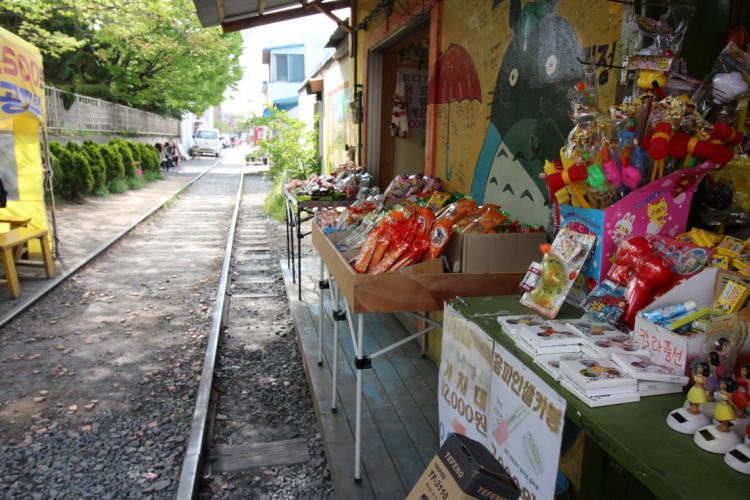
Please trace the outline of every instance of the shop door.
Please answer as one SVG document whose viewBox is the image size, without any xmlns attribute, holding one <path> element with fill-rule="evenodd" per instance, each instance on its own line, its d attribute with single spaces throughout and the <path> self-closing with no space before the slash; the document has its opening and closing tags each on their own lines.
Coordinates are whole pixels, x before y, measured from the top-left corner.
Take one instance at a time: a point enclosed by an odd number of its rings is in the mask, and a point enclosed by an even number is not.
<svg viewBox="0 0 750 500">
<path fill-rule="evenodd" d="M 403 31 L 396 39 L 385 42 L 368 54 L 367 77 L 368 82 L 366 124 L 366 163 L 368 170 L 375 178 L 375 184 L 384 190 L 395 176 L 424 172 L 427 95 L 429 32 L 426 19 Z"/>
</svg>

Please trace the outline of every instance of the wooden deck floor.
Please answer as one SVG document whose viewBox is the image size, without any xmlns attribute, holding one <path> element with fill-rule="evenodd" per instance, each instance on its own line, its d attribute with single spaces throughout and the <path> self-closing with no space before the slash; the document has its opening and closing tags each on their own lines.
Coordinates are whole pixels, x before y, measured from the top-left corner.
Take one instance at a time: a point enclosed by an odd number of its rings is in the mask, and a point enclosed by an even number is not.
<svg viewBox="0 0 750 500">
<path fill-rule="evenodd" d="M 319 260 L 310 258 L 302 260 L 302 301 L 298 300 L 298 286 L 292 283 L 292 271 L 283 259 L 281 263 L 291 310 L 299 337 L 314 405 L 320 422 L 328 461 L 338 499 L 404 499 L 438 450 L 437 367 L 433 361 L 421 358 L 419 345 L 415 342 L 409 342 L 372 361 L 372 369 L 365 370 L 363 384 L 361 470 L 361 484 L 354 483 L 355 422 L 356 384 L 353 347 L 347 321 L 339 321 L 338 358 L 338 394 L 337 413 L 331 410 L 331 375 L 333 325 L 330 293 L 325 292 L 323 330 L 324 348 L 322 366 L 318 366 Z M 367 314 L 365 318 L 364 354 L 372 353 L 409 334 L 393 314 Z"/>
</svg>

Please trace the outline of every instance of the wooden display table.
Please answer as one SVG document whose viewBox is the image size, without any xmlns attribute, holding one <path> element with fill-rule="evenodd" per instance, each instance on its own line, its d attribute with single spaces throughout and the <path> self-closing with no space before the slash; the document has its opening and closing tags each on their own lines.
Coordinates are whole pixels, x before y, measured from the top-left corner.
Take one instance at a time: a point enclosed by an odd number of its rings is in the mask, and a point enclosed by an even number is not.
<svg viewBox="0 0 750 500">
<path fill-rule="evenodd" d="M 534 312 L 518 303 L 518 297 L 508 296 L 455 300 L 450 304 L 470 321 L 475 323 L 557 391 L 567 402 L 566 416 L 585 432 L 580 498 L 600 498 L 607 454 L 620 464 L 658 498 L 669 499 L 679 498 L 692 499 L 746 499 L 750 494 L 750 477 L 734 470 L 724 463 L 724 455 L 706 452 L 694 444 L 693 436 L 672 431 L 665 422 L 669 412 L 684 405 L 685 393 L 643 397 L 640 402 L 596 408 L 591 408 L 571 394 L 532 361 L 530 357 L 518 348 L 496 320 L 497 315 L 526 314 Z M 566 305 L 558 317 L 580 317 L 581 312 Z M 624 491 L 621 498 L 626 498 Z"/>
<path fill-rule="evenodd" d="M 288 266 L 292 268 L 292 274 L 293 282 L 298 283 L 298 299 L 302 301 L 301 284 L 301 240 L 310 233 L 303 233 L 301 227 L 303 223 L 311 220 L 314 209 L 319 208 L 325 208 L 346 207 L 352 204 L 355 200 L 337 199 L 300 199 L 286 188 L 288 180 L 284 179 L 282 186 L 286 208 L 285 217 L 287 236 L 287 254 Z M 295 237 L 297 241 L 296 269 L 294 268 L 295 252 Z"/>
<path fill-rule="evenodd" d="M 323 285 L 324 268 L 329 271 L 334 309 L 338 308 L 340 295 L 343 295 L 346 314 L 334 311 L 334 319 L 348 321 L 355 351 L 357 374 L 354 481 L 360 481 L 361 434 L 362 370 L 372 368 L 372 360 L 412 340 L 420 338 L 433 329 L 440 327 L 441 323 L 426 316 L 428 311 L 442 311 L 445 301 L 456 296 L 468 297 L 475 296 L 516 294 L 525 273 L 469 274 L 435 272 L 423 274 L 412 272 L 407 268 L 404 273 L 360 274 L 353 269 L 331 241 L 314 222 L 312 228 L 312 242 L 321 259 L 321 285 Z M 399 312 L 408 314 L 418 319 L 425 327 L 408 337 L 400 340 L 374 353 L 365 356 L 363 349 L 364 313 Z M 333 336 L 332 411 L 336 411 L 337 357 L 338 321 L 334 321 Z M 324 286 L 321 286 L 319 328 L 319 360 L 322 355 L 322 319 Z"/>
</svg>

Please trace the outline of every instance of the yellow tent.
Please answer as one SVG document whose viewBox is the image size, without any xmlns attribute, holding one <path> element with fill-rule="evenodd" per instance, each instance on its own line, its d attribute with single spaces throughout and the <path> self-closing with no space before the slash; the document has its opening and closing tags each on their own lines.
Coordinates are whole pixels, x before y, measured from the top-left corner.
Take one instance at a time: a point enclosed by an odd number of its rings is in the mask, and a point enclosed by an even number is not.
<svg viewBox="0 0 750 500">
<path fill-rule="evenodd" d="M 45 95 L 43 83 L 42 58 L 39 49 L 0 27 L 0 50 L 2 54 L 0 61 L 0 177 L 8 194 L 7 206 L 0 209 L 0 217 L 30 217 L 29 228 L 48 229 L 44 198 L 44 172 L 40 142 L 40 127 L 44 128 L 46 124 L 45 109 Z M 30 249 L 31 253 L 40 253 L 38 244 L 35 240 Z M 8 229 L 8 224 L 0 224 L 0 231 Z"/>
</svg>

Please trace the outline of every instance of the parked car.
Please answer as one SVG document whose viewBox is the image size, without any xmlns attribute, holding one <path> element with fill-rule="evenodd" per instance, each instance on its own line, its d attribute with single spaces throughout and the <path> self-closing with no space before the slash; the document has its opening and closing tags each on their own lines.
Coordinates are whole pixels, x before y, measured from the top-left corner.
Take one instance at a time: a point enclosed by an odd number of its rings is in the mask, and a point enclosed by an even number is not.
<svg viewBox="0 0 750 500">
<path fill-rule="evenodd" d="M 222 143 L 218 129 L 210 128 L 200 128 L 196 130 L 194 137 L 194 147 L 197 147 L 198 153 L 202 155 L 205 154 L 214 154 L 217 158 L 221 156 Z"/>
</svg>

